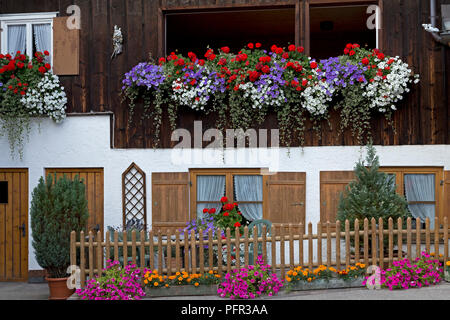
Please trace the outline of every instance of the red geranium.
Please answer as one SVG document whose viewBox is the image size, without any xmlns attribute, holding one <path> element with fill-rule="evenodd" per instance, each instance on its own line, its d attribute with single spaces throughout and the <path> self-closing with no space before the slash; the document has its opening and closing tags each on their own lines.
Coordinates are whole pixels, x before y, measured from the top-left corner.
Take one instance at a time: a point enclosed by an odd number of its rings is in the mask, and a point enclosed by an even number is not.
<svg viewBox="0 0 450 320">
<path fill-rule="evenodd" d="M 249 49 L 254 49 L 254 44 L 253 43 L 249 43 L 248 46 Z"/>
<path fill-rule="evenodd" d="M 51 54 L 47 51 L 48 50 L 44 51 L 44 55 L 48 56 Z"/>
<path fill-rule="evenodd" d="M 230 48 L 228 47 L 223 47 L 221 48 L 222 52 L 223 52 L 227 54 L 230 52 Z"/>
<path fill-rule="evenodd" d="M 216 209 L 214 208 L 212 208 L 209 210 L 209 214 L 215 214 L 216 213 Z"/>
<path fill-rule="evenodd" d="M 229 212 L 224 212 L 223 215 L 224 217 L 228 217 L 229 216 Z"/>
<path fill-rule="evenodd" d="M 224 203 L 228 202 L 228 198 L 226 197 L 222 197 L 220 201 L 223 203 Z"/>
<path fill-rule="evenodd" d="M 268 65 L 264 65 L 261 69 L 262 72 L 267 74 L 268 73 L 270 72 L 270 67 Z"/>
<path fill-rule="evenodd" d="M 240 222 L 236 222 L 234 225 L 234 227 L 241 227 L 241 223 Z"/>
<path fill-rule="evenodd" d="M 318 66 L 317 62 L 313 61 L 313 63 L 312 61 L 310 65 L 312 69 L 316 69 Z"/>
<path fill-rule="evenodd" d="M 44 67 L 40 67 L 39 70 L 39 72 L 44 73 L 48 70 Z"/>
<path fill-rule="evenodd" d="M 363 57 L 362 62 L 364 65 L 368 65 L 370 62 L 368 58 L 364 58 Z"/>
<path fill-rule="evenodd" d="M 261 43 L 257 43 L 255 44 L 256 48 L 261 48 L 262 44 L 261 46 Z"/>
<path fill-rule="evenodd" d="M 203 213 L 208 213 L 209 209 L 205 208 L 204 210 L 203 208 Z"/>
</svg>

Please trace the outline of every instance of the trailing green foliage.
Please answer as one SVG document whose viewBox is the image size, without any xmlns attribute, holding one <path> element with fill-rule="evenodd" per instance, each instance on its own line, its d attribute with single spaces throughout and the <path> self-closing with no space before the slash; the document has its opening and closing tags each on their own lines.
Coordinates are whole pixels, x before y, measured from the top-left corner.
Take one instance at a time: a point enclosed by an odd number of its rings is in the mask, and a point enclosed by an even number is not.
<svg viewBox="0 0 450 320">
<path fill-rule="evenodd" d="M 31 224 L 33 240 L 32 244 L 34 249 L 37 261 L 42 268 L 46 269 L 51 278 L 63 278 L 67 275 L 66 271 L 70 264 L 70 233 L 75 230 L 78 234 L 85 227 L 89 216 L 85 191 L 84 179 L 80 181 L 78 176 L 71 180 L 65 176 L 57 180 L 55 175 L 48 175 L 47 180 L 41 177 L 38 186 L 33 190 L 31 208 Z"/>
</svg>

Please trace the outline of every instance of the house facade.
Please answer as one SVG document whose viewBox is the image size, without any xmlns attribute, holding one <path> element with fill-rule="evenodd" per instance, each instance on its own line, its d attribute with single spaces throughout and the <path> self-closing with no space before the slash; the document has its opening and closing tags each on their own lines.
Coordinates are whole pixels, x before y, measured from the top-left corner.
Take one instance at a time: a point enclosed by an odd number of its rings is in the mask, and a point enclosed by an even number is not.
<svg viewBox="0 0 450 320">
<path fill-rule="evenodd" d="M 124 74 L 151 55 L 155 61 L 177 50 L 181 53 L 204 51 L 208 45 L 215 49 L 227 45 L 236 52 L 250 41 L 283 46 L 303 46 L 307 55 L 320 58 L 340 55 L 347 42 L 358 43 L 382 50 L 386 55 L 401 57 L 421 79 L 397 106 L 392 128 L 381 113 L 371 119 L 372 136 L 383 170 L 395 178 L 399 193 L 406 195 L 411 212 L 432 218 L 450 217 L 450 144 L 449 111 L 450 49 L 437 41 L 421 26 L 430 22 L 430 2 L 420 0 L 393 1 L 333 0 L 234 1 L 184 0 L 127 0 L 63 1 L 0 0 L 1 53 L 20 50 L 32 56 L 39 47 L 49 51 L 54 74 L 58 74 L 67 94 L 67 118 L 59 125 L 48 119 L 34 121 L 21 158 L 10 156 L 8 138 L 0 136 L 0 281 L 24 281 L 35 276 L 40 269 L 33 252 L 29 213 L 32 192 L 40 177 L 49 174 L 79 176 L 85 180 L 89 211 L 88 231 L 106 231 L 108 227 L 146 225 L 155 230 L 182 228 L 187 222 L 200 216 L 204 208 L 220 207 L 219 200 L 223 195 L 239 204 L 247 220 L 268 219 L 275 225 L 335 221 L 340 193 L 353 178 L 353 169 L 363 150 L 349 129 L 338 135 L 339 116 L 331 111 L 329 122 L 317 135 L 312 122 L 306 121 L 305 141 L 303 146 L 296 142 L 289 146 L 272 139 L 279 126 L 275 112 L 269 112 L 265 121 L 255 129 L 259 138 L 268 137 L 270 147 L 209 149 L 207 131 L 214 127 L 214 115 L 205 115 L 181 105 L 178 111 L 176 128 L 181 129 L 196 148 L 176 148 L 181 139 L 175 139 L 167 111 L 163 113 L 160 133 L 156 142 L 152 119 L 142 118 L 144 108 L 139 102 L 131 120 L 126 100 L 121 97 Z M 371 29 L 366 24 L 373 14 L 370 6 L 377 6 L 380 20 L 379 28 Z M 121 51 L 114 55 L 113 31 L 116 25 L 122 33 Z M 450 4 L 450 0 L 440 0 L 440 5 Z M 414 197 L 414 191 L 426 196 Z"/>
</svg>

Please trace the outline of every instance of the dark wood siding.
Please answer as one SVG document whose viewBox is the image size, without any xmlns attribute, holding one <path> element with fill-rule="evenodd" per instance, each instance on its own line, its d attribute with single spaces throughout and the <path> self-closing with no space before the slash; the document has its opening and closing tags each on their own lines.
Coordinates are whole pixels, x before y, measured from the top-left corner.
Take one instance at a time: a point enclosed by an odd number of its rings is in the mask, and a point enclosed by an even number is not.
<svg viewBox="0 0 450 320">
<path fill-rule="evenodd" d="M 111 111 L 115 113 L 114 134 L 114 146 L 118 148 L 148 148 L 152 146 L 152 128 L 150 120 L 140 123 L 141 114 L 138 107 L 135 124 L 128 128 L 127 107 L 120 101 L 121 83 L 124 74 L 140 61 L 146 60 L 150 53 L 157 59 L 163 52 L 163 16 L 165 11 L 217 8 L 236 6 L 246 6 L 297 5 L 296 10 L 299 14 L 295 24 L 301 30 L 296 33 L 297 42 L 307 47 L 308 38 L 304 33 L 308 29 L 303 9 L 308 7 L 309 0 L 288 0 L 284 1 L 264 0 L 45 0 L 0 0 L 0 13 L 9 13 L 57 11 L 64 17 L 68 5 L 75 4 L 81 8 L 80 75 L 61 77 L 69 98 L 69 112 L 93 112 Z M 422 23 L 428 23 L 430 19 L 429 1 L 420 0 L 383 0 L 383 16 L 384 28 L 381 46 L 387 54 L 400 56 L 410 64 L 415 72 L 421 74 L 421 81 L 400 105 L 394 116 L 396 135 L 381 115 L 372 120 L 374 143 L 384 145 L 425 144 L 450 144 L 448 85 L 450 74 L 450 49 L 435 42 L 429 34 L 422 29 Z M 325 123 L 319 138 L 313 131 L 312 125 L 308 123 L 306 135 L 306 145 L 354 145 L 356 142 L 349 131 L 338 137 L 335 134 L 339 119 L 337 113 L 331 113 L 332 130 Z M 204 120 L 204 129 L 213 124 L 212 119 L 185 109 L 180 110 L 178 126 L 193 130 L 193 120 Z M 111 60 L 112 46 L 111 40 L 114 25 L 121 27 L 124 37 L 124 53 Z M 170 132 L 167 117 L 162 126 L 161 147 L 171 147 Z M 262 128 L 277 128 L 276 115 L 271 113 Z M 450 3 L 450 0 L 442 0 L 441 3 Z"/>
</svg>

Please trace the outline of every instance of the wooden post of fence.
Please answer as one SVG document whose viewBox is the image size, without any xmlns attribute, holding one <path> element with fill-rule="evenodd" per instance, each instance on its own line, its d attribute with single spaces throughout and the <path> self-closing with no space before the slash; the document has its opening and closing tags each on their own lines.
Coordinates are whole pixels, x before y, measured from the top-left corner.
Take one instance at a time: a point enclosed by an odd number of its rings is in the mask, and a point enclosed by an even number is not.
<svg viewBox="0 0 450 320">
<path fill-rule="evenodd" d="M 106 243 L 106 247 L 105 252 L 106 250 L 105 254 L 106 260 L 110 260 L 111 254 L 110 249 L 111 251 L 110 235 L 110 231 L 107 231 L 106 234 L 106 240 L 105 238 Z"/>
<path fill-rule="evenodd" d="M 171 231 L 169 228 L 167 231 L 167 243 L 166 247 L 167 257 L 166 259 L 167 263 L 167 275 L 170 276 L 171 276 L 172 272 L 172 255 L 171 236 Z"/>
<path fill-rule="evenodd" d="M 128 245 L 127 232 L 125 229 L 123 232 L 123 245 L 122 243 L 123 251 L 123 260 L 124 266 L 127 266 L 128 262 Z"/>
<path fill-rule="evenodd" d="M 244 229 L 244 262 L 247 267 L 249 264 L 249 231 L 247 225 Z"/>
<path fill-rule="evenodd" d="M 397 249 L 398 247 L 397 254 L 397 261 L 403 258 L 403 223 L 402 218 L 398 218 L 397 223 Z"/>
<path fill-rule="evenodd" d="M 72 276 L 77 273 L 76 272 L 76 268 L 72 267 L 77 265 L 76 256 L 77 258 L 76 251 L 76 232 L 74 231 L 72 231 L 70 237 L 70 256 L 71 274 Z M 76 281 L 74 277 L 70 278 L 73 279 L 72 282 L 73 285 L 77 284 L 74 282 Z"/>
<path fill-rule="evenodd" d="M 195 274 L 197 273 L 196 258 L 196 240 L 195 231 L 193 230 L 191 230 L 190 238 L 191 256 L 191 272 Z"/>
<path fill-rule="evenodd" d="M 303 247 L 304 249 L 304 243 L 305 227 L 303 223 L 300 223 L 299 226 L 300 231 L 299 250 L 299 266 L 303 267 L 304 265 L 304 252 Z"/>
<path fill-rule="evenodd" d="M 355 263 L 359 263 L 360 261 L 360 245 L 359 243 L 360 239 L 359 220 L 357 219 L 355 219 L 354 226 L 354 230 L 355 234 L 354 237 L 355 255 Z"/>
<path fill-rule="evenodd" d="M 263 258 L 266 264 L 268 263 L 267 250 L 267 242 L 266 244 L 267 238 L 267 230 L 266 225 L 263 225 L 262 228 L 262 250 Z"/>
<path fill-rule="evenodd" d="M 217 239 L 218 243 L 217 247 L 218 255 L 218 271 L 220 276 L 224 275 L 223 274 L 223 268 L 222 264 L 223 260 L 222 243 L 223 239 L 222 238 L 222 229 L 219 228 L 217 231 Z"/>
<path fill-rule="evenodd" d="M 372 256 L 372 265 L 377 265 L 377 245 L 376 226 L 376 222 L 375 218 L 372 218 L 371 221 L 371 232 Z"/>
<path fill-rule="evenodd" d="M 116 230 L 114 233 L 114 244 L 113 242 L 114 250 L 114 261 L 119 261 L 119 256 L 118 239 L 118 233 Z"/>
<path fill-rule="evenodd" d="M 336 221 L 336 264 L 337 270 L 340 270 L 341 266 L 341 243 L 340 239 L 341 235 L 341 223 L 338 219 L 338 221 Z"/>
<path fill-rule="evenodd" d="M 289 263 L 291 271 L 294 267 L 294 235 L 293 228 L 292 224 L 289 224 L 289 254 L 290 258 Z"/>
<path fill-rule="evenodd" d="M 434 245 L 435 249 L 434 249 L 436 256 L 437 259 L 439 259 L 440 250 L 439 249 L 440 228 L 440 224 L 438 219 L 439 218 L 435 217 L 434 230 Z"/>
<path fill-rule="evenodd" d="M 346 250 L 345 255 L 346 259 L 346 268 L 349 268 L 350 266 L 350 259 L 351 255 L 350 250 L 350 223 L 348 219 L 346 219 L 345 224 L 345 246 Z"/>
<path fill-rule="evenodd" d="M 286 225 L 282 224 L 280 230 L 280 265 L 281 279 L 284 279 L 285 277 L 285 226 Z"/>
<path fill-rule="evenodd" d="M 102 238 L 102 234 L 99 230 L 97 233 L 97 272 L 98 276 L 101 276 L 102 274 L 103 260 L 103 255 Z"/>
<path fill-rule="evenodd" d="M 271 244 L 272 258 L 272 262 L 271 260 L 272 266 L 272 272 L 275 273 L 276 271 L 276 251 L 277 253 L 276 246 L 276 228 L 272 228 Z"/>
<path fill-rule="evenodd" d="M 80 234 L 80 278 L 81 284 L 84 288 L 85 284 L 86 276 L 85 268 L 86 264 L 85 255 L 85 236 L 84 231 L 81 231 Z"/>
<path fill-rule="evenodd" d="M 425 226 L 426 234 L 425 232 L 426 246 L 426 252 L 429 253 L 430 253 L 430 240 L 431 242 L 430 235 L 430 219 L 427 217 L 425 221 Z"/>
<path fill-rule="evenodd" d="M 390 217 L 388 220 L 388 259 L 388 263 L 389 267 L 391 267 L 393 262 L 393 219 Z"/>
<path fill-rule="evenodd" d="M 212 229 L 209 229 L 208 234 L 208 270 L 213 270 L 214 266 L 213 265 L 213 233 Z"/>
<path fill-rule="evenodd" d="M 327 266 L 328 268 L 331 267 L 332 261 L 332 249 L 331 236 L 330 223 L 328 220 L 326 224 L 327 242 Z"/>
<path fill-rule="evenodd" d="M 416 258 L 420 257 L 421 255 L 421 222 L 420 218 L 416 218 Z"/>
<path fill-rule="evenodd" d="M 236 253 L 235 252 L 236 259 L 236 267 L 239 271 L 241 267 L 240 264 L 240 231 L 238 227 L 236 227 L 235 230 L 235 239 Z M 255 247 L 254 250 L 256 250 Z"/>
<path fill-rule="evenodd" d="M 199 231 L 199 260 L 200 274 L 203 275 L 204 275 L 204 261 L 205 263 L 204 254 L 204 246 L 203 231 L 201 228 Z"/>
<path fill-rule="evenodd" d="M 76 258 L 76 232 L 74 231 L 72 231 L 70 235 L 70 265 L 73 266 L 77 265 Z"/>
<path fill-rule="evenodd" d="M 141 276 L 142 276 L 144 272 L 144 268 L 146 264 L 145 257 L 145 232 L 146 231 L 142 230 L 140 232 L 140 264 Z"/>
<path fill-rule="evenodd" d="M 449 240 L 448 231 L 449 227 L 448 222 L 448 218 L 446 217 L 444 217 L 444 225 L 443 223 L 444 231 L 443 237 L 444 243 L 444 263 L 449 260 Z"/>
<path fill-rule="evenodd" d="M 412 232 L 411 219 L 409 216 L 407 219 L 407 258 L 410 260 L 412 260 Z"/>
<path fill-rule="evenodd" d="M 322 265 L 322 223 L 320 222 L 318 223 L 317 224 L 317 253 L 318 265 Z"/>
<path fill-rule="evenodd" d="M 150 269 L 153 273 L 154 268 L 155 270 L 154 251 L 154 234 L 152 229 L 149 233 L 149 255 Z"/>
<path fill-rule="evenodd" d="M 226 240 L 227 258 L 227 273 L 230 273 L 231 271 L 231 233 L 230 228 L 227 228 L 226 231 Z"/>
<path fill-rule="evenodd" d="M 364 220 L 364 245 L 363 249 L 364 255 L 364 264 L 367 266 L 369 266 L 369 221 L 366 217 Z"/>
<path fill-rule="evenodd" d="M 380 267 L 383 268 L 384 268 L 384 226 L 383 219 L 381 218 L 379 218 L 378 223 L 378 229 L 379 247 L 379 257 Z"/>
<path fill-rule="evenodd" d="M 186 272 L 190 273 L 191 267 L 189 261 L 189 243 L 188 238 L 189 240 L 189 235 L 187 230 L 185 230 L 184 233 L 183 245 L 184 249 L 184 267 Z"/>
<path fill-rule="evenodd" d="M 135 265 L 136 265 L 136 236 L 136 232 L 134 229 L 132 232 L 132 264 Z"/>
<path fill-rule="evenodd" d="M 255 226 L 252 231 L 253 239 L 253 262 L 252 260 L 253 265 L 255 265 L 257 264 L 258 248 L 258 231 L 256 226 Z"/>
<path fill-rule="evenodd" d="M 175 260 L 176 268 L 176 272 L 181 272 L 180 249 L 180 231 L 177 229 L 176 228 L 175 235 L 175 256 L 176 254 Z"/>
<path fill-rule="evenodd" d="M 313 239 L 312 222 L 308 223 L 308 265 L 310 270 L 314 269 L 313 268 Z"/>
<path fill-rule="evenodd" d="M 93 234 L 91 230 L 89 233 L 89 250 L 89 275 L 90 279 L 92 279 L 94 275 L 94 266 L 93 247 Z"/>
<path fill-rule="evenodd" d="M 158 273 L 160 276 L 163 272 L 163 262 L 164 264 L 163 257 L 164 259 L 163 255 L 162 240 L 162 236 L 161 229 L 159 229 L 158 232 L 158 264 L 157 262 L 158 268 Z"/>
</svg>

